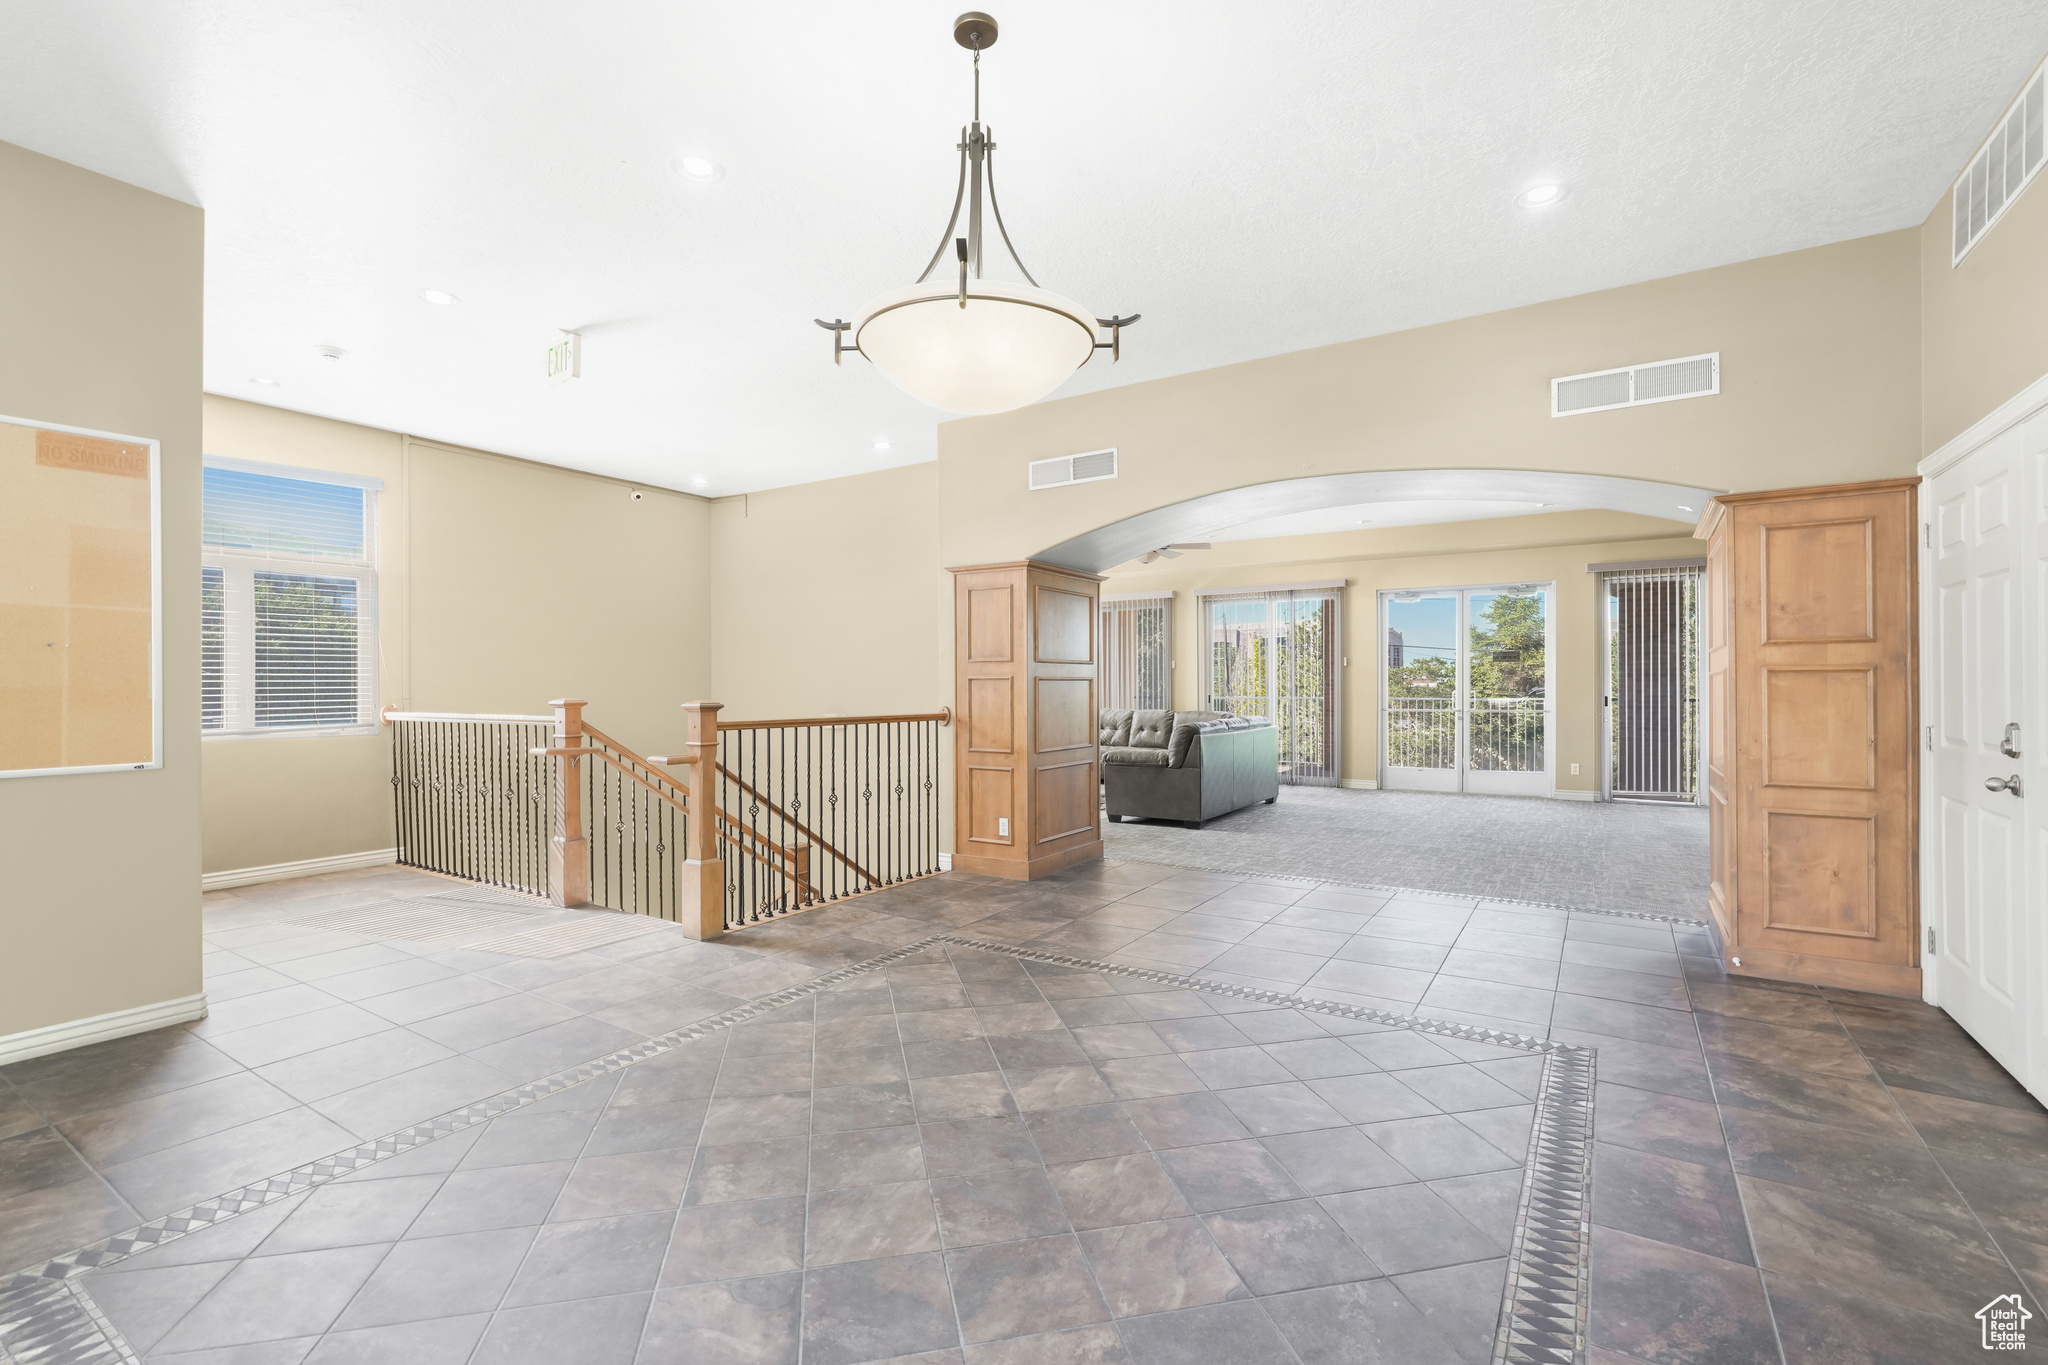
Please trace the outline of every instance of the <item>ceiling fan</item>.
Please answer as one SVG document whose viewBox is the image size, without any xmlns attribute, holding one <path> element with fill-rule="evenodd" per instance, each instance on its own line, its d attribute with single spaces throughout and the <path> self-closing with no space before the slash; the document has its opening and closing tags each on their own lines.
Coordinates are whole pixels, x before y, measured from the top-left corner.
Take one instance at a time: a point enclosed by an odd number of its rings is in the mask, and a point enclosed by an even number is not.
<svg viewBox="0 0 2048 1365">
<path fill-rule="evenodd" d="M 1207 550 L 1211 548 L 1211 544 L 1207 542 L 1191 542 L 1189 543 L 1174 543 L 1148 552 L 1139 559 L 1140 564 L 1150 564 L 1162 558 L 1171 559 L 1180 557 L 1178 552 L 1188 550 Z"/>
</svg>

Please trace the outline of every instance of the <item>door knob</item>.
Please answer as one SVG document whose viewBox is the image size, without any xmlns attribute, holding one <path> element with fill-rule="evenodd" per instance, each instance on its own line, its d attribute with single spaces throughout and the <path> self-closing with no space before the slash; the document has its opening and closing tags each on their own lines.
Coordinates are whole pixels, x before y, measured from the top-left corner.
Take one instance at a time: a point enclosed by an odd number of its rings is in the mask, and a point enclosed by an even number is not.
<svg viewBox="0 0 2048 1365">
<path fill-rule="evenodd" d="M 2014 758 L 2021 757 L 2018 742 L 2021 728 L 2018 722 L 2006 724 L 1999 751 L 2007 757 Z"/>
<path fill-rule="evenodd" d="M 1986 789 L 1993 792 L 2004 791 L 2016 797 L 2022 796 L 2022 778 L 2017 774 L 2004 778 L 1992 777 L 1985 780 Z"/>
</svg>

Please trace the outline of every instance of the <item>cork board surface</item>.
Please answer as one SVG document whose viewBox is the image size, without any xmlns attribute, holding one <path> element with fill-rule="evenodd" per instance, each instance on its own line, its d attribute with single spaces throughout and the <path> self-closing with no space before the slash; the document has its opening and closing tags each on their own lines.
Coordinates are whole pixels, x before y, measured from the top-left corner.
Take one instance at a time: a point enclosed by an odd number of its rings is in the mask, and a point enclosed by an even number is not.
<svg viewBox="0 0 2048 1365">
<path fill-rule="evenodd" d="M 157 762 L 154 636 L 152 449 L 149 442 L 90 436 L 0 420 L 0 772 L 147 765 Z"/>
</svg>

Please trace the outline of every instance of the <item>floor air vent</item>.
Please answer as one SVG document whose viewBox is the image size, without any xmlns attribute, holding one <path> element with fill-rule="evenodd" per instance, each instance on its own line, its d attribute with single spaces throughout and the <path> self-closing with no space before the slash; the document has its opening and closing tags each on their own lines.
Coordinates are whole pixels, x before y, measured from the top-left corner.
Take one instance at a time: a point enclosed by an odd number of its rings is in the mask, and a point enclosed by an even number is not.
<svg viewBox="0 0 2048 1365">
<path fill-rule="evenodd" d="M 1035 490 L 1078 483 L 1117 478 L 1117 452 L 1115 448 L 1030 462 L 1029 467 L 1029 489 Z"/>
<path fill-rule="evenodd" d="M 1554 417 L 1710 395 L 1720 393 L 1719 353 L 1708 354 L 1552 380 Z"/>
</svg>

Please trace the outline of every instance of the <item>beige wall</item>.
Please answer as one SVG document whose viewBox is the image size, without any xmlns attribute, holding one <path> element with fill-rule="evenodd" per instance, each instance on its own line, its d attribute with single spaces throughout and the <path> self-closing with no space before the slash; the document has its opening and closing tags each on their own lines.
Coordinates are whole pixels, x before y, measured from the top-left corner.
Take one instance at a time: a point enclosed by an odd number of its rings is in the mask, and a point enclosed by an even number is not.
<svg viewBox="0 0 2048 1365">
<path fill-rule="evenodd" d="M 2048 189 L 2037 183 L 2029 187 L 1958 264 L 1952 266 L 1952 199 L 1946 194 L 1921 229 L 1923 413 L 1921 449 L 1929 454 L 2048 372 Z"/>
<path fill-rule="evenodd" d="M 950 591 L 937 554 L 936 466 L 928 463 L 720 500 L 712 509 L 714 627 L 712 691 L 732 720 L 928 711 L 950 704 L 950 618 L 933 614 L 933 593 Z"/>
<path fill-rule="evenodd" d="M 702 695 L 710 685 L 709 504 L 702 498 L 650 488 L 634 503 L 630 484 L 211 395 L 205 403 L 206 453 L 381 478 L 378 511 L 380 701 L 404 709 L 539 714 L 555 696 L 582 696 L 592 722 L 641 751 L 659 751 L 682 737 L 680 702 Z M 205 740 L 205 871 L 225 871 L 386 848 L 392 846 L 389 739 L 382 733 L 365 736 L 216 738 Z"/>
<path fill-rule="evenodd" d="M 1553 656 L 1556 786 L 1563 791 L 1598 792 L 1600 687 L 1597 579 L 1584 571 L 1588 563 L 1703 555 L 1706 548 L 1677 523 L 1611 511 L 1569 513 L 1219 543 L 1211 551 L 1190 553 L 1164 567 L 1131 567 L 1110 573 L 1102 588 L 1106 594 L 1174 590 L 1174 704 L 1177 709 L 1203 708 L 1206 677 L 1197 589 L 1344 579 L 1341 646 L 1347 656 L 1341 705 L 1342 779 L 1377 781 L 1380 736 L 1379 591 L 1535 582 L 1554 583 Z"/>
<path fill-rule="evenodd" d="M 850 477 L 731 500 L 714 510 L 717 694 L 741 715 L 842 713 L 919 706 L 951 696 L 951 566 L 1021 558 L 1127 516 L 1220 490 L 1312 474 L 1407 468 L 1516 468 L 1581 472 L 1741 490 L 1909 473 L 1919 454 L 1919 234 L 1909 230 L 1450 323 L 1034 405 L 1008 414 L 942 423 L 938 464 Z M 1689 536 L 1651 518 L 1621 518 L 1557 533 L 1554 553 L 1478 547 L 1469 524 L 1392 531 L 1410 585 L 1556 577 L 1566 649 L 1590 671 L 1592 592 L 1585 561 L 1692 553 Z M 1723 353 L 1723 394 L 1709 398 L 1553 420 L 1547 405 L 1551 377 L 1715 350 Z M 1214 551 L 1207 573 L 1242 552 L 1297 564 L 1290 577 L 1355 577 L 1353 639 L 1378 587 L 1398 585 L 1372 549 L 1345 546 Z M 1121 451 L 1118 479 L 1037 493 L 1024 491 L 1028 460 L 1110 446 Z M 1560 716 L 1560 762 L 1581 762 L 1581 781 L 1595 787 L 1591 717 Z M 1352 724 L 1346 761 L 1366 773 L 1377 765 L 1363 750 L 1375 727 Z"/>
<path fill-rule="evenodd" d="M 1907 230 L 1388 335 L 1043 403 L 1005 414 L 946 422 L 939 427 L 941 554 L 946 564 L 1012 558 L 1040 552 L 1076 534 L 1190 497 L 1274 480 L 1359 470 L 1501 468 L 1579 472 L 1741 491 L 1909 474 L 1919 454 L 1918 233 Z M 1724 391 L 1718 396 L 1557 419 L 1548 414 L 1550 378 L 1711 351 L 1722 353 Z M 1118 479 L 1026 494 L 1025 465 L 1029 460 L 1113 446 L 1121 453 Z"/>
<path fill-rule="evenodd" d="M 0 987 L 0 1036 L 195 995 L 201 988 L 199 920 L 198 523 L 203 218 L 201 210 L 0 142 L 0 413 L 27 420 L 103 430 L 161 441 L 163 766 L 156 770 L 0 780 L 0 819 L 10 863 L 0 913 L 6 977 Z"/>
</svg>

